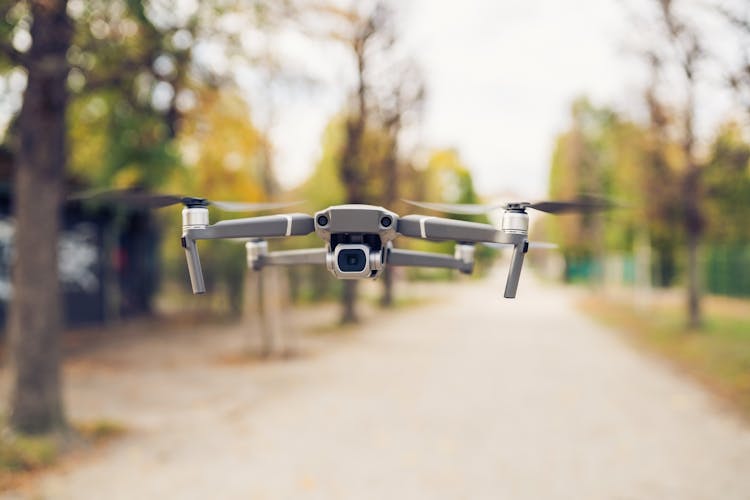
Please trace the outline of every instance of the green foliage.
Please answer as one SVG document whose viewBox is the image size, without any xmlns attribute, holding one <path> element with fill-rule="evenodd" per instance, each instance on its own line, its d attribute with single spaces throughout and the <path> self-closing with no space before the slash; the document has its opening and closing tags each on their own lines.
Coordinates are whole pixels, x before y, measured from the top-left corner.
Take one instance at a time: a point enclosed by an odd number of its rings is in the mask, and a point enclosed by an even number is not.
<svg viewBox="0 0 750 500">
<path fill-rule="evenodd" d="M 654 274 L 659 284 L 670 285 L 679 273 L 684 242 L 682 166 L 684 162 L 684 153 L 680 145 L 654 130 L 624 119 L 611 109 L 594 107 L 587 100 L 579 100 L 573 106 L 571 127 L 558 137 L 550 171 L 550 193 L 555 198 L 567 198 L 590 192 L 604 195 L 626 205 L 625 209 L 614 210 L 601 216 L 565 216 L 549 221 L 550 235 L 560 245 L 566 260 L 566 276 L 594 277 L 599 265 L 593 262 L 601 251 L 631 253 L 638 238 L 646 234 L 654 250 Z M 750 158 L 750 144 L 744 139 L 742 127 L 732 122 L 720 128 L 706 155 L 701 173 L 704 190 L 702 208 L 707 227 L 708 283 L 712 291 L 737 293 L 744 288 L 738 284 L 739 276 L 730 270 L 744 261 L 728 255 L 741 255 L 750 243 Z"/>
<path fill-rule="evenodd" d="M 568 260 L 587 259 L 604 247 L 615 250 L 625 251 L 630 249 L 638 231 L 644 228 L 643 223 L 645 217 L 644 208 L 648 203 L 642 188 L 644 184 L 644 174 L 643 165 L 647 163 L 646 152 L 647 133 L 639 126 L 622 118 L 611 109 L 594 107 L 587 99 L 580 99 L 573 104 L 571 115 L 572 126 L 558 137 L 552 159 L 550 174 L 550 194 L 552 198 L 569 199 L 584 194 L 601 195 L 630 204 L 629 210 L 614 211 L 602 216 L 593 214 L 573 215 L 557 218 L 549 224 L 550 233 Z"/>
<path fill-rule="evenodd" d="M 346 139 L 345 120 L 342 116 L 337 116 L 327 125 L 322 138 L 322 154 L 311 175 L 301 188 L 301 194 L 313 211 L 320 210 L 329 206 L 344 203 L 346 197 L 344 185 L 339 176 L 339 168 L 343 146 Z"/>
<path fill-rule="evenodd" d="M 479 199 L 474 187 L 469 167 L 464 164 L 456 149 L 440 149 L 433 152 L 428 160 L 421 184 L 423 188 L 422 197 L 429 200 L 439 200 L 443 202 L 465 204 L 478 203 Z M 486 221 L 486 217 L 464 215 L 453 217 L 461 220 L 478 221 Z"/>
<path fill-rule="evenodd" d="M 418 182 L 415 194 L 418 199 L 450 203 L 469 204 L 481 202 L 474 187 L 470 169 L 463 161 L 455 149 L 439 149 L 432 152 L 423 171 L 419 173 Z M 455 246 L 454 242 L 432 242 L 421 240 L 409 240 L 408 247 L 424 251 L 433 251 L 452 255 Z M 448 279 L 456 274 L 451 271 L 442 270 L 412 269 L 408 271 L 410 277 L 422 279 Z M 478 246 L 475 255 L 479 267 L 483 266 L 495 253 L 487 247 Z M 468 215 L 442 214 L 455 219 L 473 222 L 488 223 L 487 217 L 483 215 Z"/>
<path fill-rule="evenodd" d="M 183 158 L 184 168 L 174 169 L 166 187 L 175 192 L 189 193 L 217 200 L 265 201 L 270 172 L 267 139 L 254 125 L 247 104 L 233 91 L 203 88 L 198 95 L 196 107 L 185 115 L 181 129 L 176 141 Z M 242 302 L 243 281 L 246 271 L 245 246 L 239 241 L 201 241 L 200 246 L 201 261 L 207 288 L 224 293 L 231 312 L 239 314 Z M 182 284 L 187 280 L 183 250 L 178 244 L 181 229 L 172 222 L 179 219 L 179 208 L 164 210 L 164 217 L 171 222 L 165 225 L 165 235 L 162 251 L 168 275 Z M 247 214 L 229 214 L 212 210 L 211 219 L 247 216 Z"/>
<path fill-rule="evenodd" d="M 744 138 L 740 126 L 735 123 L 727 123 L 720 129 L 711 147 L 710 157 L 704 171 L 704 179 L 708 200 L 706 213 L 708 221 L 708 235 L 712 240 L 727 243 L 750 242 L 750 169 L 750 144 Z"/>
<path fill-rule="evenodd" d="M 266 185 L 272 183 L 268 153 L 269 147 L 265 136 L 254 125 L 251 112 L 246 102 L 236 93 L 230 90 L 215 90 L 204 87 L 197 95 L 197 104 L 184 118 L 177 141 L 186 168 L 175 171 L 169 184 L 173 189 L 221 200 L 265 201 L 266 197 Z"/>
<path fill-rule="evenodd" d="M 103 91 L 80 96 L 72 101 L 68 114 L 68 126 L 71 143 L 71 150 L 68 173 L 84 184 L 97 187 L 127 187 L 135 185 L 154 188 L 163 185 L 180 165 L 179 157 L 164 122 L 158 116 L 134 108 L 122 98 L 118 91 Z"/>
</svg>

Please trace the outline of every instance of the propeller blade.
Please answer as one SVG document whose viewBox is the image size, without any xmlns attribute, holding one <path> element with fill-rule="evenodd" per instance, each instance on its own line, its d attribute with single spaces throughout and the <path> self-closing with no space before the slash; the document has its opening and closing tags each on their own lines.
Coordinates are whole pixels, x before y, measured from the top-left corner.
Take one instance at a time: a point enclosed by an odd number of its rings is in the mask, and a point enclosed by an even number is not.
<svg viewBox="0 0 750 500">
<path fill-rule="evenodd" d="M 481 215 L 501 208 L 505 206 L 505 204 L 494 204 L 490 205 L 474 204 L 454 204 L 440 203 L 422 202 L 403 199 L 405 203 L 418 207 L 430 210 L 454 214 L 473 215 Z"/>
<path fill-rule="evenodd" d="M 152 193 L 139 188 L 128 188 L 124 189 L 100 190 L 91 190 L 78 193 L 68 197 L 68 201 L 110 202 L 140 208 L 160 208 L 180 204 L 186 204 L 191 201 L 207 203 L 219 209 L 230 212 L 248 212 L 280 209 L 298 204 L 302 202 L 282 202 L 252 203 L 225 201 L 211 201 L 200 198 L 196 198 L 179 195 Z"/>
<path fill-rule="evenodd" d="M 91 190 L 78 193 L 68 197 L 68 201 L 110 202 L 132 206 L 147 208 L 159 208 L 182 203 L 183 196 L 145 192 L 143 189 L 132 188 L 126 189 L 98 190 Z"/>
<path fill-rule="evenodd" d="M 553 214 L 559 214 L 579 212 L 585 213 L 609 209 L 615 206 L 611 201 L 605 199 L 592 197 L 582 197 L 577 200 L 563 201 L 543 201 L 529 204 L 527 207 L 540 211 Z"/>
<path fill-rule="evenodd" d="M 255 211 L 274 210 L 288 207 L 298 205 L 303 202 L 298 201 L 290 202 L 279 202 L 257 203 L 250 203 L 226 201 L 210 201 L 209 203 L 213 206 L 222 210 L 230 212 L 242 212 Z"/>
<path fill-rule="evenodd" d="M 613 202 L 603 198 L 589 195 L 584 195 L 575 200 L 553 201 L 542 201 L 533 203 L 523 202 L 518 202 L 491 204 L 452 204 L 414 201 L 403 199 L 405 203 L 430 210 L 454 214 L 477 215 L 485 214 L 500 209 L 522 209 L 530 208 L 540 211 L 553 214 L 576 213 L 584 213 L 610 209 L 616 206 Z"/>
</svg>

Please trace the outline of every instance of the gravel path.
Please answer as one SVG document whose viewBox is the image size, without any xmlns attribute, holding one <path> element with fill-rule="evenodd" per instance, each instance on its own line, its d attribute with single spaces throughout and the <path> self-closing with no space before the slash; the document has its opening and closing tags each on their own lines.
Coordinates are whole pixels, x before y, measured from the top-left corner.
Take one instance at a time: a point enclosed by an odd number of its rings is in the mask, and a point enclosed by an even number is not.
<svg viewBox="0 0 750 500">
<path fill-rule="evenodd" d="M 68 368 L 68 402 L 75 419 L 108 417 L 129 423 L 132 432 L 76 466 L 44 475 L 33 498 L 68 499 L 440 499 L 750 499 L 750 429 L 718 406 L 712 397 L 662 363 L 630 348 L 621 338 L 574 312 L 572 293 L 535 284 L 527 273 L 516 301 L 501 300 L 502 278 L 447 287 L 451 294 L 430 305 L 396 312 L 347 334 L 317 336 L 306 348 L 307 355 L 288 362 L 237 364 L 217 361 L 219 353 L 236 347 L 237 329 L 208 334 L 185 335 L 183 343 L 156 338 L 151 341 L 112 347 L 94 354 L 94 361 Z"/>
</svg>

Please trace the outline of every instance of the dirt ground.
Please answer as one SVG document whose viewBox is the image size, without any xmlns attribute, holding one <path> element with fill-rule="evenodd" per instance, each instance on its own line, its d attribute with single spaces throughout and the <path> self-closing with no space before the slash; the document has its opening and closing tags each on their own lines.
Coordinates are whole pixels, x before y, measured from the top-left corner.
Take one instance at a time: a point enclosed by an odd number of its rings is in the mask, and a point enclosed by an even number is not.
<svg viewBox="0 0 750 500">
<path fill-rule="evenodd" d="M 502 277 L 430 288 L 431 302 L 374 317 L 357 329 L 330 332 L 337 311 L 328 307 L 301 310 L 284 317 L 285 328 L 298 332 L 295 357 L 259 362 L 240 356 L 247 345 L 247 325 L 181 327 L 177 333 L 163 329 L 122 336 L 78 350 L 65 366 L 67 412 L 74 421 L 110 419 L 128 426 L 127 434 L 87 456 L 46 473 L 25 490 L 5 493 L 5 498 L 82 499 L 298 499 L 418 499 L 744 499 L 750 498 L 750 430 L 709 394 L 661 362 L 637 351 L 619 336 L 582 316 L 574 306 L 577 292 L 538 284 L 527 272 L 515 301 L 502 300 Z"/>
</svg>

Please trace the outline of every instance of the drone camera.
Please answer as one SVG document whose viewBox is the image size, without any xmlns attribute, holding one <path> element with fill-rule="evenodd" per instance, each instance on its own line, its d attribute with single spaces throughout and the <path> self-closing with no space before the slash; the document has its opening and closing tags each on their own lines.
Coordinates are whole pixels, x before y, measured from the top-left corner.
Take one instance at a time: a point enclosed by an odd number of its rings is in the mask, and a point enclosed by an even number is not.
<svg viewBox="0 0 750 500">
<path fill-rule="evenodd" d="M 375 277 L 382 268 L 383 258 L 382 250 L 378 249 L 374 249 L 367 245 L 361 244 L 341 243 L 336 246 L 332 253 L 329 251 L 327 262 L 329 270 L 338 278 L 343 279 L 357 279 Z"/>
<path fill-rule="evenodd" d="M 337 254 L 337 267 L 343 272 L 361 273 L 366 270 L 369 259 L 366 250 L 359 248 L 340 248 Z"/>
</svg>

